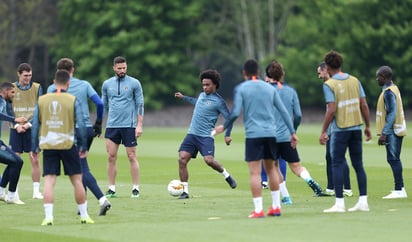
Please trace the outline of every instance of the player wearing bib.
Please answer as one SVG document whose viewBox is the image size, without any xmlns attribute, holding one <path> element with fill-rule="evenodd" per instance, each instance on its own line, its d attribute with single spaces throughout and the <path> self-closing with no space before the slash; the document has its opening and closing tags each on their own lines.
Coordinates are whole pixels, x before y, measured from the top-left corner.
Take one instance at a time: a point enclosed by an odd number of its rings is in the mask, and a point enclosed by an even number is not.
<svg viewBox="0 0 412 242">
<path fill-rule="evenodd" d="M 326 152 L 325 156 L 326 162 L 327 186 L 323 193 L 324 193 L 325 196 L 335 196 L 334 186 L 332 172 L 332 160 L 330 152 L 330 139 L 326 142 Z M 353 196 L 353 191 L 352 193 L 350 178 L 350 172 L 349 167 L 346 162 L 343 163 L 344 175 L 344 184 L 343 195 L 349 197 Z M 326 81 L 331 78 L 330 77 L 326 69 L 326 65 L 323 61 L 317 68 L 318 78 L 324 81 Z M 331 135 L 330 128 L 328 128 L 327 133 L 330 137 Z"/>
<path fill-rule="evenodd" d="M 31 149 L 31 130 L 33 113 L 38 99 L 43 93 L 42 87 L 37 83 L 31 81 L 32 77 L 32 68 L 28 63 L 23 63 L 19 65 L 17 70 L 18 80 L 14 83 L 16 92 L 12 103 L 11 114 L 9 115 L 16 117 L 25 117 L 28 119 L 28 123 L 15 124 L 11 124 L 10 131 L 10 138 L 9 142 L 12 150 L 19 156 L 23 153 L 28 153 Z M 32 197 L 35 199 L 43 199 L 43 196 L 40 191 L 40 177 L 41 177 L 39 160 L 31 160 L 32 170 L 33 192 Z"/>
<path fill-rule="evenodd" d="M 407 198 L 407 194 L 404 187 L 403 172 L 402 163 L 400 157 L 402 146 L 403 137 L 406 136 L 407 132 L 401 95 L 399 90 L 392 80 L 392 69 L 388 66 L 381 66 L 376 73 L 376 78 L 378 85 L 382 87 L 382 91 L 377 101 L 376 120 L 376 130 L 379 137 L 378 142 L 379 145 L 385 145 L 387 157 L 387 161 L 391 168 L 394 179 L 394 190 L 382 199 L 386 199 Z"/>
<path fill-rule="evenodd" d="M 73 61 L 68 58 L 62 58 L 57 63 L 57 70 L 67 70 L 70 74 L 70 84 L 67 92 L 77 97 L 77 99 L 83 114 L 83 118 L 86 128 L 86 133 L 75 132 L 78 140 L 79 138 L 79 134 L 87 136 L 87 149 L 90 150 L 94 137 L 101 135 L 101 126 L 103 114 L 103 102 L 88 81 L 78 79 L 73 76 L 75 70 Z M 104 216 L 111 207 L 111 204 L 101 190 L 95 178 L 91 172 L 88 164 L 87 157 L 81 159 L 82 173 L 82 181 L 87 192 L 87 188 L 91 191 L 98 201 L 100 206 L 99 216 Z M 96 119 L 94 127 L 90 120 L 90 114 L 88 102 L 89 98 L 96 106 Z M 47 93 L 55 92 L 56 88 L 54 84 L 48 87 Z"/>
<path fill-rule="evenodd" d="M 344 180 L 343 176 L 346 150 L 349 149 L 351 162 L 356 174 L 360 196 L 358 202 L 351 208 L 347 211 L 369 211 L 369 207 L 367 201 L 367 182 L 366 173 L 363 166 L 362 153 L 362 128 L 363 120 L 365 123 L 365 135 L 367 141 L 371 139 L 369 110 L 361 83 L 357 78 L 341 71 L 343 60 L 342 56 L 336 52 L 332 51 L 326 54 L 324 60 L 331 78 L 323 84 L 323 89 L 327 105 L 327 109 L 323 123 L 321 134 L 319 139 L 320 143 L 324 145 L 330 139 L 326 132 L 330 125 L 332 134 L 330 144 L 332 160 L 334 186 L 335 192 L 335 205 L 328 209 L 323 210 L 325 213 L 346 212 L 343 194 L 343 186 Z"/>
<path fill-rule="evenodd" d="M 56 177 L 60 176 L 61 168 L 63 164 L 64 175 L 68 175 L 73 186 L 75 199 L 78 205 L 78 210 L 80 214 L 80 222 L 83 224 L 91 224 L 95 222 L 89 217 L 87 210 L 87 204 L 85 192 L 82 182 L 82 173 L 80 159 L 87 157 L 87 143 L 86 136 L 81 135 L 76 145 L 75 133 L 77 129 L 81 134 L 85 134 L 85 126 L 82 111 L 76 97 L 66 92 L 70 82 L 70 73 L 64 70 L 58 70 L 55 75 L 54 82 L 57 91 L 40 97 L 34 113 L 33 122 L 32 150 L 30 154 L 33 158 L 38 158 L 39 150 L 43 150 L 44 203 L 45 217 L 41 225 L 45 226 L 53 224 L 54 219 L 53 215 L 54 201 L 54 188 L 56 181 Z"/>
</svg>

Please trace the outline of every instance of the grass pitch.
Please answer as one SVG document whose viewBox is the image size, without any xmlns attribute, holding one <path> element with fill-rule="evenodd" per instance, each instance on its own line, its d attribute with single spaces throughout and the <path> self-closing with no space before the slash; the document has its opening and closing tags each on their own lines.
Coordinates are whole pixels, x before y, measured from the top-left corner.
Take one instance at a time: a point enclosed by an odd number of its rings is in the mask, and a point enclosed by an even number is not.
<svg viewBox="0 0 412 242">
<path fill-rule="evenodd" d="M 77 208 L 73 196 L 73 190 L 68 178 L 64 176 L 58 178 L 55 191 L 54 226 L 40 227 L 44 214 L 42 201 L 31 199 L 31 167 L 27 155 L 23 156 L 25 162 L 19 187 L 20 196 L 26 205 L 12 205 L 0 204 L 0 237 L 1 241 L 140 241 L 350 241 L 405 241 L 410 238 L 409 221 L 412 216 L 412 208 L 410 199 L 388 200 L 381 199 L 393 189 L 392 173 L 387 162 L 384 147 L 378 147 L 376 136 L 371 143 L 364 143 L 364 163 L 368 178 L 368 198 L 371 211 L 339 214 L 323 214 L 323 209 L 331 207 L 334 203 L 334 197 L 313 197 L 313 193 L 303 180 L 295 176 L 288 169 L 287 184 L 294 205 L 282 206 L 282 217 L 266 217 L 262 219 L 248 219 L 247 215 L 254 209 L 249 188 L 248 170 L 244 159 L 244 147 L 243 126 L 236 125 L 232 134 L 233 142 L 229 147 L 224 144 L 223 136 L 216 137 L 216 157 L 237 180 L 239 186 L 233 190 L 227 185 L 222 176 L 205 165 L 200 155 L 189 163 L 189 190 L 192 197 L 186 200 L 178 200 L 167 193 L 167 183 L 173 179 L 178 179 L 177 150 L 186 132 L 187 128 L 144 128 L 144 135 L 139 139 L 138 156 L 141 168 L 140 184 L 141 198 L 131 199 L 131 181 L 128 164 L 124 148 L 120 146 L 118 159 L 117 192 L 120 197 L 110 199 L 113 208 L 103 217 L 97 216 L 99 208 L 98 203 L 91 193 L 88 194 L 89 215 L 97 222 L 92 225 L 81 225 L 77 213 Z M 322 186 L 326 186 L 325 158 L 325 147 L 318 144 L 321 124 L 303 124 L 298 131 L 300 141 L 298 148 L 302 163 Z M 89 165 L 103 191 L 107 191 L 106 164 L 106 153 L 103 139 L 96 139 L 89 154 Z M 404 140 L 402 155 L 406 191 L 411 194 L 411 163 L 408 158 L 412 156 L 411 138 L 407 136 Z M 358 195 L 355 173 L 351 167 L 351 178 L 354 197 L 345 198 L 346 208 L 352 207 L 357 201 Z M 263 190 L 264 210 L 269 208 L 271 200 L 269 191 Z M 3 138 L 7 141 L 8 137 L 3 134 Z"/>
</svg>

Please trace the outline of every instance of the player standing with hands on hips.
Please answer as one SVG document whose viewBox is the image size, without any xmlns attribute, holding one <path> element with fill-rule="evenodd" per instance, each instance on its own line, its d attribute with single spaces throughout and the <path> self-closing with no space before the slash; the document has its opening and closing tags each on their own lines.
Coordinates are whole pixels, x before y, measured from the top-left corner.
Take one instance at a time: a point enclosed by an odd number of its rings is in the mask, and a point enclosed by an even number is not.
<svg viewBox="0 0 412 242">
<path fill-rule="evenodd" d="M 139 185 L 139 175 L 140 169 L 136 152 L 137 138 L 141 136 L 143 132 L 142 128 L 144 111 L 144 99 L 142 86 L 139 80 L 127 75 L 127 65 L 126 58 L 119 56 L 114 58 L 113 63 L 114 76 L 104 82 L 102 86 L 102 99 L 107 112 L 107 117 L 105 137 L 106 141 L 106 148 L 108 156 L 108 165 L 107 172 L 108 176 L 109 188 L 106 194 L 107 197 L 117 197 L 115 184 L 115 180 L 117 173 L 117 156 L 120 143 L 125 146 L 130 165 L 130 171 L 133 184 L 131 198 L 137 198 L 140 196 Z"/>
</svg>

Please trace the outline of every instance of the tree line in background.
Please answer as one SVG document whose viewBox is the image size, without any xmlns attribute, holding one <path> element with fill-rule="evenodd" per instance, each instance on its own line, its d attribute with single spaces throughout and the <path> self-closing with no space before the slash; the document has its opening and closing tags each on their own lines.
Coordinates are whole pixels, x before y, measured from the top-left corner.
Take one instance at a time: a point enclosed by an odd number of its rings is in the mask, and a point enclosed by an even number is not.
<svg viewBox="0 0 412 242">
<path fill-rule="evenodd" d="M 159 109 L 177 103 L 173 96 L 175 90 L 190 95 L 197 95 L 202 89 L 197 75 L 204 69 L 211 68 L 217 69 L 223 77 L 220 93 L 227 99 L 231 99 L 233 87 L 242 80 L 241 71 L 245 59 L 253 58 L 258 60 L 262 70 L 274 58 L 283 64 L 286 72 L 285 80 L 296 88 L 301 99 L 301 105 L 307 107 L 323 107 L 322 83 L 317 77 L 316 69 L 326 52 L 333 49 L 343 54 L 344 58 L 343 70 L 358 77 L 362 81 L 370 105 L 374 108 L 380 89 L 375 80 L 375 70 L 382 65 L 390 65 L 394 71 L 394 80 L 401 90 L 405 107 L 412 108 L 412 85 L 408 85 L 408 79 L 412 73 L 412 46 L 412 15 L 408 14 L 412 6 L 412 0 L 395 1 L 375 0 L 309 0 L 305 1 L 289 0 L 193 0 L 179 1 L 157 0 L 128 1 L 50 0 L 6 0 L 0 2 L 0 80 L 15 81 L 17 64 L 28 61 L 33 67 L 33 80 L 47 86 L 51 83 L 56 61 L 62 57 L 70 57 L 75 61 L 77 77 L 88 80 L 100 94 L 102 82 L 113 75 L 112 61 L 115 56 L 122 55 L 128 59 L 128 74 L 139 79 L 143 85 L 147 109 Z"/>
</svg>

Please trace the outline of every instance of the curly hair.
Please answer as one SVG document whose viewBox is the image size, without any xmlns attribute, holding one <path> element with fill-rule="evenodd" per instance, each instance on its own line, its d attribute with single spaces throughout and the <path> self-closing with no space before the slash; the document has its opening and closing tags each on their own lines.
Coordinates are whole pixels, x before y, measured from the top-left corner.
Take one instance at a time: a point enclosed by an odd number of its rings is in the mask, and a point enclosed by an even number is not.
<svg viewBox="0 0 412 242">
<path fill-rule="evenodd" d="M 337 52 L 332 50 L 326 54 L 324 58 L 324 63 L 325 61 L 326 65 L 335 70 L 340 69 L 342 66 L 343 62 L 343 58 L 341 54 Z"/>
<path fill-rule="evenodd" d="M 203 79 L 211 79 L 214 84 L 216 85 L 216 89 L 218 89 L 220 85 L 221 77 L 219 72 L 213 69 L 207 69 L 209 70 L 202 71 L 199 76 L 200 81 L 202 82 Z"/>
</svg>

